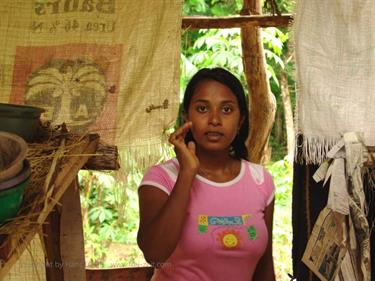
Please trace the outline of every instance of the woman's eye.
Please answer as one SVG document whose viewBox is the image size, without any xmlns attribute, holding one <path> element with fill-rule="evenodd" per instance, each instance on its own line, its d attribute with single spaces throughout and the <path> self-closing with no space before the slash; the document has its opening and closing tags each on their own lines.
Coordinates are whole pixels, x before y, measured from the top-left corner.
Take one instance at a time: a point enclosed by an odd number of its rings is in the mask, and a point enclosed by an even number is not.
<svg viewBox="0 0 375 281">
<path fill-rule="evenodd" d="M 224 113 L 228 113 L 232 112 L 232 108 L 229 106 L 224 106 L 222 110 Z"/>
<path fill-rule="evenodd" d="M 207 106 L 203 105 L 199 105 L 201 106 L 197 106 L 197 108 L 196 108 L 198 112 L 206 112 L 207 110 Z"/>
</svg>

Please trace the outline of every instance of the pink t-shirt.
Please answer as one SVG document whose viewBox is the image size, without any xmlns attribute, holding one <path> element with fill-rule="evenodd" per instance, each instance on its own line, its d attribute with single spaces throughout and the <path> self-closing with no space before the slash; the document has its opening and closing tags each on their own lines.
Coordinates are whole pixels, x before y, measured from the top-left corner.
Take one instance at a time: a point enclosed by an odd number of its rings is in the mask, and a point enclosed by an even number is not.
<svg viewBox="0 0 375 281">
<path fill-rule="evenodd" d="M 193 183 L 189 205 L 187 211 L 187 216 L 181 238 L 175 250 L 163 266 L 155 270 L 152 281 L 251 281 L 258 261 L 265 251 L 268 239 L 267 229 L 264 220 L 264 210 L 274 198 L 274 184 L 271 176 L 262 166 L 242 160 L 240 172 L 237 177 L 226 183 L 217 183 L 197 175 Z M 177 178 L 179 166 L 177 159 L 173 158 L 165 163 L 151 167 L 145 175 L 140 185 L 150 185 L 161 189 L 169 195 L 172 191 Z M 174 227 L 172 221 L 170 227 Z"/>
</svg>

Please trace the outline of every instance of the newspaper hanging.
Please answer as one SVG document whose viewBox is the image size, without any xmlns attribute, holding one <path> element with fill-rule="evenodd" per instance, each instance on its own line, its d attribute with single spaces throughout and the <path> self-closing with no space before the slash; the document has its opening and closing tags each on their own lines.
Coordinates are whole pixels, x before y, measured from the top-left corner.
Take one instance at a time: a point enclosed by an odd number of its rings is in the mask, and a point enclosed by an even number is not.
<svg viewBox="0 0 375 281">
<path fill-rule="evenodd" d="M 338 227 L 335 221 L 333 211 L 325 207 L 321 212 L 316 222 L 312 232 L 305 251 L 302 260 L 316 276 L 318 276 L 321 281 L 330 281 L 335 279 L 347 250 L 342 244 L 337 232 Z"/>
<path fill-rule="evenodd" d="M 369 154 L 363 140 L 363 133 L 349 132 L 344 134 L 342 139 L 327 153 L 329 160 L 321 165 L 313 177 L 317 182 L 324 180 L 324 185 L 330 178 L 328 201 L 327 205 L 320 213 L 307 244 L 302 260 L 322 281 L 371 281 L 370 229 L 366 216 L 366 206 L 363 177 L 363 164 L 368 161 Z"/>
<path fill-rule="evenodd" d="M 0 4 L 0 102 L 33 105 L 47 109 L 42 118 L 56 124 L 66 123 L 70 130 L 77 133 L 96 132 L 100 134 L 102 140 L 126 150 L 135 158 L 142 160 L 145 164 L 158 158 L 163 133 L 166 127 L 176 118 L 179 99 L 179 58 L 182 0 L 135 1 L 129 0 L 2 0 Z"/>
</svg>

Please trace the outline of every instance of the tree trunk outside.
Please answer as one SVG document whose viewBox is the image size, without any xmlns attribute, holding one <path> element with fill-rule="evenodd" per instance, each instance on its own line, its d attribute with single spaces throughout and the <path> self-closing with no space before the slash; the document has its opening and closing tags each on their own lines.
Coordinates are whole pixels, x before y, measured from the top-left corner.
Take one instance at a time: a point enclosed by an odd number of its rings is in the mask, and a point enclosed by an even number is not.
<svg viewBox="0 0 375 281">
<path fill-rule="evenodd" d="M 290 98 L 290 95 L 288 85 L 288 78 L 286 70 L 282 70 L 280 76 L 279 81 L 280 79 L 281 93 L 282 100 L 284 111 L 284 115 L 286 128 L 287 140 L 287 159 L 291 164 L 292 162 L 294 157 L 295 137 L 294 122 L 292 106 Z"/>
<path fill-rule="evenodd" d="M 275 139 L 278 143 L 282 143 L 284 139 L 283 122 L 283 110 L 281 109 L 277 109 L 276 112 L 273 131 Z"/>
<path fill-rule="evenodd" d="M 245 74 L 248 84 L 249 90 L 250 124 L 250 131 L 247 143 L 249 154 L 249 160 L 256 163 L 260 163 L 265 162 L 270 155 L 270 151 L 268 147 L 268 141 L 270 133 L 272 129 L 275 116 L 276 106 L 275 98 L 271 92 L 266 72 L 266 64 L 261 34 L 261 29 L 258 27 L 249 27 L 241 27 L 243 58 Z M 244 5 L 241 14 L 261 14 L 260 0 L 244 0 Z"/>
</svg>

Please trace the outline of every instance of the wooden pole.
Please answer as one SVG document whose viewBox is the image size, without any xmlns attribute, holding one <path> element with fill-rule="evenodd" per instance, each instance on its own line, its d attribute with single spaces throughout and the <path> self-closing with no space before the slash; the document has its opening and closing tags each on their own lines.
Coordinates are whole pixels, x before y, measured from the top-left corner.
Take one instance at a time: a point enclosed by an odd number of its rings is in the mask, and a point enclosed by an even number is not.
<svg viewBox="0 0 375 281">
<path fill-rule="evenodd" d="M 266 160 L 268 145 L 268 139 L 274 122 L 276 107 L 276 102 L 275 98 L 271 92 L 266 72 L 266 64 L 262 40 L 260 27 L 252 26 L 241 27 L 241 32 L 243 59 L 245 75 L 247 80 L 249 89 L 250 123 L 250 129 L 249 138 L 247 142 L 247 146 L 249 151 L 249 158 L 251 162 L 260 163 Z M 241 15 L 260 15 L 261 11 L 260 0 L 244 0 L 244 4 Z"/>
<path fill-rule="evenodd" d="M 82 218 L 80 196 L 78 177 L 76 177 L 61 198 L 60 236 L 60 243 L 61 265 L 63 272 L 64 280 L 86 280 L 85 252 L 84 251 L 84 237 L 82 225 Z"/>
<path fill-rule="evenodd" d="M 99 142 L 95 155 L 89 158 L 86 163 L 83 167 L 82 169 L 93 170 L 119 170 L 120 168 L 118 152 L 118 150 L 117 146 L 113 145 L 107 145 L 103 143 Z"/>
<path fill-rule="evenodd" d="M 43 229 L 43 240 L 45 252 L 45 259 L 46 267 L 45 265 L 46 275 L 46 280 L 51 281 L 64 281 L 64 274 L 62 266 L 57 266 L 62 264 L 61 256 L 60 254 L 61 250 L 60 243 L 60 217 L 61 215 L 57 207 L 55 210 L 50 213 L 46 219 L 46 223 L 42 225 Z"/>
<path fill-rule="evenodd" d="M 266 15 L 246 15 L 235 16 L 217 17 L 193 16 L 189 16 L 183 17 L 182 22 L 182 28 L 194 29 L 223 28 L 238 28 L 255 26 L 260 27 L 286 27 L 291 23 L 293 19 L 291 14 L 286 14 L 278 16 Z"/>
</svg>

